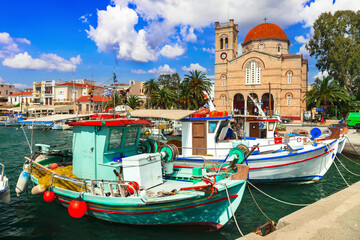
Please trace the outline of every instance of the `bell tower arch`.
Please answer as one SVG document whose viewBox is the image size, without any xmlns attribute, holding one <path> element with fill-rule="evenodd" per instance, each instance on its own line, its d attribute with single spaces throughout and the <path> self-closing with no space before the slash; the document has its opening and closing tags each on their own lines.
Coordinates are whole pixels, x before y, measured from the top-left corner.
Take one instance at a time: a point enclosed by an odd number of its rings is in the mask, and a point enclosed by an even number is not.
<svg viewBox="0 0 360 240">
<path fill-rule="evenodd" d="M 215 22 L 215 64 L 218 63 L 223 63 L 227 60 L 229 61 L 237 57 L 238 51 L 238 25 L 234 24 L 234 20 L 230 18 L 230 22 L 224 23 Z"/>
</svg>

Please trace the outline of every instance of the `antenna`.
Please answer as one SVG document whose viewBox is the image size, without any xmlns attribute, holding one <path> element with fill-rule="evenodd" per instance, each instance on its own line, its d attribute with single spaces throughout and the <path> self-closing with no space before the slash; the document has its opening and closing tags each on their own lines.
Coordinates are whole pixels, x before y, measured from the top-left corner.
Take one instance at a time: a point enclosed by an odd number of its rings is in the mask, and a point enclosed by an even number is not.
<svg viewBox="0 0 360 240">
<path fill-rule="evenodd" d="M 266 24 L 267 19 L 266 17 L 263 19 Z"/>
</svg>

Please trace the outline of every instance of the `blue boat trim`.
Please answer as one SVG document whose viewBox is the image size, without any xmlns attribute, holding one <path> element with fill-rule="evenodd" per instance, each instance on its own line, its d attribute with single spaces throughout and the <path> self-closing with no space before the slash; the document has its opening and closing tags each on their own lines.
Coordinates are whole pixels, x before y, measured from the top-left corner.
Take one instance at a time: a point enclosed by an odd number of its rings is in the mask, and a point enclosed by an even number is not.
<svg viewBox="0 0 360 240">
<path fill-rule="evenodd" d="M 181 119 L 181 121 L 191 121 L 206 120 L 223 120 L 232 119 L 232 117 L 230 116 L 226 116 L 228 117 L 211 117 L 197 118 L 193 118 Z"/>
</svg>

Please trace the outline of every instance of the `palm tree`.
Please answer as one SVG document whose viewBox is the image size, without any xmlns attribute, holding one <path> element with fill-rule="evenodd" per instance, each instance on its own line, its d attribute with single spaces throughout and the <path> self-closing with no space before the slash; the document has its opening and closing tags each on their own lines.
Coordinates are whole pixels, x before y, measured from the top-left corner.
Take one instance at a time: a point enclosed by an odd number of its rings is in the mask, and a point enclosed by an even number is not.
<svg viewBox="0 0 360 240">
<path fill-rule="evenodd" d="M 155 93 L 159 91 L 159 87 L 158 82 L 154 79 L 150 79 L 150 80 L 144 83 L 144 93 L 147 97 L 148 98 L 147 105 L 148 105 L 147 108 L 148 108 L 152 107 L 151 102 L 152 104 L 152 98 Z M 150 103 L 150 107 L 149 105 Z"/>
<path fill-rule="evenodd" d="M 133 109 L 134 109 L 141 106 L 141 103 L 144 101 L 140 100 L 141 99 L 137 96 L 129 96 L 128 99 L 127 105 Z"/>
<path fill-rule="evenodd" d="M 340 86 L 337 81 L 333 80 L 331 76 L 327 76 L 322 79 L 317 78 L 312 85 L 312 89 L 306 93 L 304 101 L 306 101 L 309 107 L 317 107 L 324 106 L 324 113 L 326 113 L 329 105 L 333 105 L 341 99 L 345 101 L 349 100 L 349 97 L 344 87 Z"/>
<path fill-rule="evenodd" d="M 105 105 L 105 109 L 108 108 L 115 108 L 117 106 L 122 104 L 121 96 L 118 93 L 114 92 L 116 93 L 112 94 L 110 99 Z"/>
<path fill-rule="evenodd" d="M 191 92 L 193 96 L 191 100 L 194 109 L 198 109 L 203 106 L 206 102 L 205 98 L 204 97 L 204 91 L 209 95 L 211 88 L 212 85 L 209 79 L 200 71 L 196 70 L 194 71 L 190 71 L 190 75 L 185 75 L 184 81 L 187 85 Z"/>
<path fill-rule="evenodd" d="M 177 100 L 177 96 L 175 92 L 167 88 L 162 88 L 157 91 L 157 93 L 156 91 L 152 97 L 152 105 L 161 109 L 171 109 L 169 108 L 174 107 L 178 104 L 176 104 Z"/>
<path fill-rule="evenodd" d="M 184 81 L 179 85 L 179 90 L 178 94 L 179 96 L 178 100 L 180 105 L 182 109 L 191 109 L 192 107 L 192 103 L 191 101 L 193 97 L 192 94 L 191 90 L 188 86 L 188 83 Z"/>
</svg>

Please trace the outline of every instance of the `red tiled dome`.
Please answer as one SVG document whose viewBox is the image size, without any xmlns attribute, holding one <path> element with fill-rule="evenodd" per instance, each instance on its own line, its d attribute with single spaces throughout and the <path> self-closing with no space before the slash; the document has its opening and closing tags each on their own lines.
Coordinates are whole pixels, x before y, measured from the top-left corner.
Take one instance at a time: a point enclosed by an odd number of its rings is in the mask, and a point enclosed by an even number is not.
<svg viewBox="0 0 360 240">
<path fill-rule="evenodd" d="M 275 24 L 271 23 L 265 23 L 258 25 L 249 31 L 245 38 L 244 43 L 254 39 L 259 39 L 270 38 L 283 39 L 289 41 L 285 33 L 280 27 Z"/>
</svg>

